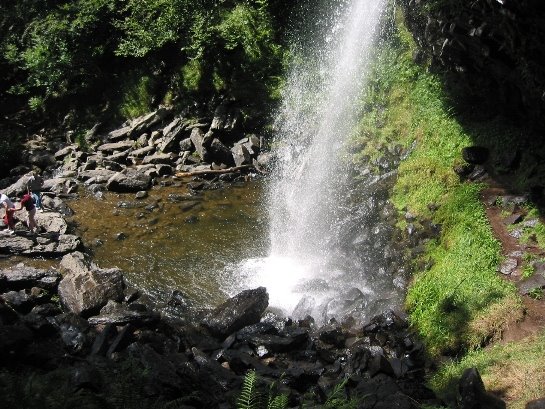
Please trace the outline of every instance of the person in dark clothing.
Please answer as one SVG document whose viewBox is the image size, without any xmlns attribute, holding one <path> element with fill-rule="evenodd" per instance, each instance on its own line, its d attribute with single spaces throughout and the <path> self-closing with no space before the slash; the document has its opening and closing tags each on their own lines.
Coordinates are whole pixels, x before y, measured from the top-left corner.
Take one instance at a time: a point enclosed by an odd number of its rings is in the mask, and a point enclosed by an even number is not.
<svg viewBox="0 0 545 409">
<path fill-rule="evenodd" d="M 32 196 L 31 190 L 28 190 L 26 194 L 24 194 L 20 203 L 20 207 L 15 211 L 19 211 L 24 208 L 27 212 L 28 217 L 27 222 L 28 227 L 32 234 L 37 232 L 37 224 L 35 220 L 36 208 L 34 200 Z"/>
</svg>

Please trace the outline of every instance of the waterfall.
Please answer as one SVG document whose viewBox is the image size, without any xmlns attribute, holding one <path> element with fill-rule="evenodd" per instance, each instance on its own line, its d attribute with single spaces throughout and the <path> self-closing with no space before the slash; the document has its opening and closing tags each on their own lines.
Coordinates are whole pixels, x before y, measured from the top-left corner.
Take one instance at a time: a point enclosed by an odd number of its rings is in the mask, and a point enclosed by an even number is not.
<svg viewBox="0 0 545 409">
<path fill-rule="evenodd" d="M 351 258 L 340 250 L 339 229 L 346 217 L 346 210 L 343 206 L 346 190 L 347 171 L 343 157 L 345 141 L 354 129 L 359 103 L 365 83 L 365 74 L 371 60 L 373 47 L 385 4 L 385 0 L 352 0 L 331 2 L 326 15 L 319 19 L 323 24 L 318 29 L 308 30 L 319 37 L 294 46 L 294 63 L 289 76 L 276 122 L 275 155 L 277 159 L 269 191 L 270 253 L 268 257 L 245 260 L 238 268 L 245 287 L 261 285 L 267 287 L 270 295 L 270 305 L 296 316 L 308 313 L 326 318 L 338 303 L 340 291 L 353 291 L 350 300 L 360 298 L 368 301 L 375 291 L 365 274 L 369 266 L 362 265 L 362 258 Z"/>
</svg>

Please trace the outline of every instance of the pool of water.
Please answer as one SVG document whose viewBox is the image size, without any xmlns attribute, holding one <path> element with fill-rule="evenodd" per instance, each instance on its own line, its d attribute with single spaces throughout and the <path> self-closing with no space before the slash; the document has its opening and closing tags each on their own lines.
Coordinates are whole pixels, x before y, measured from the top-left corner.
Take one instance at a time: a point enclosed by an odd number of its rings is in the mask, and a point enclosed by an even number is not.
<svg viewBox="0 0 545 409">
<path fill-rule="evenodd" d="M 179 290 L 200 306 L 215 306 L 229 295 L 225 290 L 226 271 L 237 272 L 229 267 L 247 258 L 264 256 L 268 248 L 266 219 L 263 208 L 264 188 L 262 181 L 252 181 L 215 190 L 208 190 L 195 194 L 190 193 L 185 185 L 151 189 L 148 198 L 137 200 L 134 194 L 118 194 L 106 192 L 103 199 L 84 196 L 68 203 L 75 213 L 71 219 L 77 226 L 76 231 L 82 238 L 86 246 L 91 248 L 96 263 L 102 268 L 117 267 L 124 271 L 127 280 L 133 285 L 144 290 L 154 301 L 161 301 L 174 290 Z"/>
</svg>

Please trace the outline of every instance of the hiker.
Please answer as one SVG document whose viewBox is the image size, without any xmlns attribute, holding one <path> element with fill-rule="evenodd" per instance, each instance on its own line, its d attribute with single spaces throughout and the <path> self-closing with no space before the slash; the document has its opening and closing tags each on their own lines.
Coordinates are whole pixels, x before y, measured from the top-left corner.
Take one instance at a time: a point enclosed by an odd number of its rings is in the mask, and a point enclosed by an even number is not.
<svg viewBox="0 0 545 409">
<path fill-rule="evenodd" d="M 15 206 L 8 196 L 2 193 L 0 196 L 0 204 L 5 208 L 4 222 L 7 227 L 7 234 L 14 234 L 15 224 L 14 216 Z"/>
<path fill-rule="evenodd" d="M 37 233 L 37 224 L 35 220 L 36 209 L 35 202 L 32 195 L 32 190 L 28 189 L 26 194 L 24 194 L 20 203 L 20 207 L 14 211 L 19 211 L 25 208 L 27 212 L 28 217 L 27 221 L 27 225 L 31 233 Z"/>
<path fill-rule="evenodd" d="M 30 177 L 28 178 L 27 183 L 27 189 L 31 195 L 34 200 L 35 206 L 38 212 L 43 212 L 42 204 L 41 199 L 40 190 L 43 184 L 43 179 L 39 176 L 32 173 Z"/>
</svg>

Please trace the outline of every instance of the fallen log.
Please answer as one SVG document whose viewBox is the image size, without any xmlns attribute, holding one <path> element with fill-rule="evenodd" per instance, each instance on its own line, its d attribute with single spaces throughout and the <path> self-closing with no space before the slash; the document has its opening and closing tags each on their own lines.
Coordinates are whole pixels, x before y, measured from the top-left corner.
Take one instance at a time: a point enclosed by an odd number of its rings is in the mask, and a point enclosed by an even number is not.
<svg viewBox="0 0 545 409">
<path fill-rule="evenodd" d="M 219 169 L 199 170 L 188 172 L 179 172 L 174 175 L 179 178 L 213 174 L 221 174 L 237 172 L 246 169 L 254 168 L 254 165 L 240 165 L 242 166 L 237 166 L 229 168 L 223 169 Z"/>
</svg>

